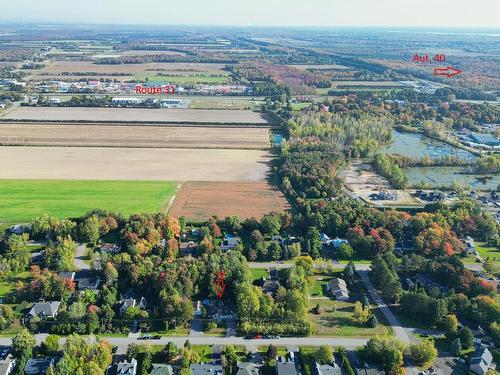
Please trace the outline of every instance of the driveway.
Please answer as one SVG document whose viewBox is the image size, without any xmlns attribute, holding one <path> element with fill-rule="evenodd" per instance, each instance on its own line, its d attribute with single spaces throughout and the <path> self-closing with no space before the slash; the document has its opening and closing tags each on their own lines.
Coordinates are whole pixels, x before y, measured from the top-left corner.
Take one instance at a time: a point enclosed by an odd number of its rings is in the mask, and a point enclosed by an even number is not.
<svg viewBox="0 0 500 375">
<path fill-rule="evenodd" d="M 86 244 L 83 244 L 79 243 L 78 245 L 77 243 L 77 248 L 73 262 L 74 266 L 77 270 L 89 271 L 90 269 L 90 264 L 86 263 L 87 249 Z"/>
<path fill-rule="evenodd" d="M 378 295 L 377 291 L 372 283 L 370 279 L 367 271 L 357 270 L 358 273 L 365 286 L 365 287 L 371 298 L 378 308 L 383 314 L 391 326 L 397 339 L 401 341 L 406 344 L 410 344 L 418 341 L 411 333 L 407 328 L 403 327 L 400 322 L 380 296 Z M 407 374 L 414 375 L 418 373 L 417 368 L 410 366 L 412 367 L 406 367 Z"/>
</svg>

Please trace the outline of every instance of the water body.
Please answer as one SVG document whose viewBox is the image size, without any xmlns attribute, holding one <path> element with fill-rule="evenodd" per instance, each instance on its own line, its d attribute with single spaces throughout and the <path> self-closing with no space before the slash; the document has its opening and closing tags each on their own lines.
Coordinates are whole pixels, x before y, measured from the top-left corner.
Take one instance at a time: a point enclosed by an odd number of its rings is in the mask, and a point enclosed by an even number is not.
<svg viewBox="0 0 500 375">
<path fill-rule="evenodd" d="M 432 159 L 448 155 L 456 156 L 465 159 L 473 160 L 477 157 L 468 151 L 460 149 L 445 143 L 429 138 L 417 133 L 410 133 L 394 131 L 394 141 L 392 145 L 382 150 L 385 153 L 399 154 L 405 156 L 417 158 L 421 158 L 427 155 Z"/>
<path fill-rule="evenodd" d="M 465 169 L 462 167 L 413 167 L 404 169 L 408 179 L 409 185 L 413 186 L 423 182 L 427 185 L 432 187 L 451 186 L 454 181 L 463 187 L 468 188 L 470 187 L 476 190 L 489 190 L 496 189 L 500 181 L 500 177 L 497 175 L 478 175 L 460 174 Z"/>
</svg>

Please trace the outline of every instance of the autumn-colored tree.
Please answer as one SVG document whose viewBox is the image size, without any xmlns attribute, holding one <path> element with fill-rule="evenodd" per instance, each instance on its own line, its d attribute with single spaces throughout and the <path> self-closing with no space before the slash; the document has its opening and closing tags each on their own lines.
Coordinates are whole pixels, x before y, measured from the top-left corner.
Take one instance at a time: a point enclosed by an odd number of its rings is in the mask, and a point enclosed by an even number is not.
<svg viewBox="0 0 500 375">
<path fill-rule="evenodd" d="M 176 258 L 179 252 L 179 245 L 178 241 L 174 238 L 167 240 L 166 246 L 167 254 L 167 259 L 166 257 L 167 262 L 172 263 Z"/>
<path fill-rule="evenodd" d="M 167 217 L 166 222 L 166 231 L 165 236 L 169 239 L 176 238 L 180 236 L 181 226 L 178 219 L 173 217 Z"/>
</svg>

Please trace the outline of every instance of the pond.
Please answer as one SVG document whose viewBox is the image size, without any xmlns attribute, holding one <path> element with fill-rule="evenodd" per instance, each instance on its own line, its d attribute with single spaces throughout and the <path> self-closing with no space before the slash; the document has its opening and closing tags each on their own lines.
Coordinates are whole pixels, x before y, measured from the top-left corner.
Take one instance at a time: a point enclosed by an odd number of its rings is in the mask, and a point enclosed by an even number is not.
<svg viewBox="0 0 500 375">
<path fill-rule="evenodd" d="M 465 150 L 460 149 L 439 141 L 429 138 L 417 133 L 410 133 L 394 131 L 394 141 L 391 146 L 387 147 L 382 151 L 385 153 L 392 153 L 415 158 L 421 158 L 427 155 L 432 159 L 448 155 L 452 155 L 466 159 L 475 159 L 475 155 Z"/>
<path fill-rule="evenodd" d="M 434 187 L 451 186 L 454 181 L 463 187 L 467 188 L 469 186 L 476 190 L 495 190 L 500 182 L 500 179 L 498 175 L 488 175 L 490 176 L 479 175 L 461 174 L 460 172 L 465 169 L 461 167 L 412 167 L 410 168 L 405 168 L 404 171 L 408 178 L 408 183 L 411 187 L 423 182 L 430 187 Z"/>
</svg>

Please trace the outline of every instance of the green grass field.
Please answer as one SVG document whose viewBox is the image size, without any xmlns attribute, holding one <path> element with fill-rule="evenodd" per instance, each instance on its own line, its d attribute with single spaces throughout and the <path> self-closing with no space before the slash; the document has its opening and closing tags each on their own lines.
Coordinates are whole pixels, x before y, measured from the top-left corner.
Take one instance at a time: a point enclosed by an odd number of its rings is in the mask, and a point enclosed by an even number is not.
<svg viewBox="0 0 500 375">
<path fill-rule="evenodd" d="M 147 81 L 151 83 L 165 84 L 167 82 L 173 84 L 221 84 L 228 83 L 231 78 L 227 75 L 220 75 L 201 74 L 197 75 L 151 75 L 137 76 L 137 82 L 145 82 L 147 77 Z"/>
<path fill-rule="evenodd" d="M 476 249 L 482 258 L 485 259 L 490 258 L 495 259 L 500 262 L 500 249 L 499 249 L 495 247 L 488 246 L 487 243 L 483 242 L 476 242 Z"/>
<path fill-rule="evenodd" d="M 123 181 L 63 180 L 0 180 L 0 223 L 17 223 L 30 221 L 33 217 L 45 213 L 62 218 L 75 217 L 80 216 L 91 210 L 98 208 L 129 215 L 133 213 L 147 213 L 165 210 L 169 200 L 174 195 L 176 188 L 176 182 L 150 181 Z"/>
</svg>

